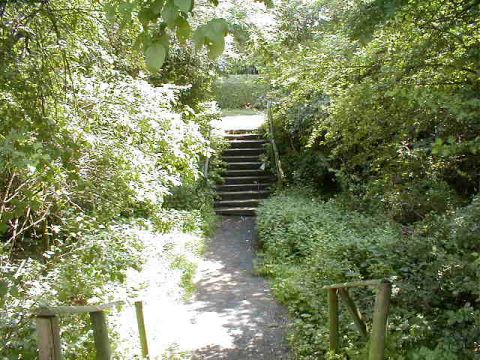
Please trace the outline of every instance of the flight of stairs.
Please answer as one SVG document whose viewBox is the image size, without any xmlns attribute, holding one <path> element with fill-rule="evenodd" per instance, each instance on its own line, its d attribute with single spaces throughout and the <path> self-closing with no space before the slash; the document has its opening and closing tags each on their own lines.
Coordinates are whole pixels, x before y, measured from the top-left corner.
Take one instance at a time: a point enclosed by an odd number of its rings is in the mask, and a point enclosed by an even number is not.
<svg viewBox="0 0 480 360">
<path fill-rule="evenodd" d="M 217 193 L 220 198 L 215 204 L 215 210 L 217 214 L 227 216 L 255 216 L 255 210 L 261 200 L 267 197 L 270 193 L 270 189 L 273 185 L 275 178 L 263 169 L 262 163 L 260 157 L 264 154 L 266 141 L 257 132 L 250 130 L 229 130 L 225 136 L 231 146 L 223 152 L 222 158 L 227 164 L 227 169 L 224 175 L 225 182 L 217 187 Z"/>
</svg>

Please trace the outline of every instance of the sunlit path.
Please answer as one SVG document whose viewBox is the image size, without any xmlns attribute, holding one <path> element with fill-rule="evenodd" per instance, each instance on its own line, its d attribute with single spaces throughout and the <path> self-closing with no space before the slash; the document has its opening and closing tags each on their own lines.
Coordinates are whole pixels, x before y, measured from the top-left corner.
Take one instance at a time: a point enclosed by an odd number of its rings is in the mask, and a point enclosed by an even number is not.
<svg viewBox="0 0 480 360">
<path fill-rule="evenodd" d="M 192 299 L 185 302 L 168 294 L 175 289 L 168 286 L 170 282 L 166 279 L 152 280 L 163 285 L 158 287 L 150 287 L 150 291 L 145 294 L 146 304 L 145 308 L 150 350 L 153 359 L 170 359 L 169 354 L 175 359 L 290 359 L 286 338 L 287 315 L 285 310 L 276 303 L 265 279 L 255 274 L 254 269 L 256 238 L 254 217 L 222 217 L 215 235 L 210 241 L 205 255 L 199 262 L 196 282 L 197 290 Z M 124 333 L 132 344 L 136 341 L 135 314 L 127 308 L 123 317 Z M 151 263 L 148 273 L 156 276 L 155 264 Z"/>
<path fill-rule="evenodd" d="M 197 359 L 288 359 L 286 339 L 286 312 L 274 300 L 268 285 L 264 279 L 254 273 L 254 264 L 256 240 L 255 217 L 231 216 L 222 218 L 216 233 L 209 245 L 204 258 L 199 265 L 197 286 L 198 290 L 191 301 L 184 305 L 178 305 L 165 312 L 165 316 L 176 315 L 170 322 L 177 324 L 162 336 L 161 342 L 174 348 L 176 353 L 185 353 Z M 217 125 L 218 131 L 239 130 L 252 130 L 260 128 L 266 119 L 262 114 L 225 116 Z"/>
<path fill-rule="evenodd" d="M 215 125 L 221 130 L 233 130 L 237 129 L 248 130 L 258 129 L 265 121 L 265 115 L 262 113 L 256 113 L 258 114 L 246 115 L 238 115 L 224 116 L 221 121 L 220 121 Z"/>
<path fill-rule="evenodd" d="M 210 245 L 200 272 L 201 277 L 198 286 L 198 292 L 190 306 L 195 309 L 192 318 L 191 333 L 184 338 L 195 339 L 194 359 L 288 359 L 285 337 L 286 313 L 275 302 L 265 280 L 254 274 L 253 269 L 255 238 L 255 217 L 224 217 Z"/>
</svg>

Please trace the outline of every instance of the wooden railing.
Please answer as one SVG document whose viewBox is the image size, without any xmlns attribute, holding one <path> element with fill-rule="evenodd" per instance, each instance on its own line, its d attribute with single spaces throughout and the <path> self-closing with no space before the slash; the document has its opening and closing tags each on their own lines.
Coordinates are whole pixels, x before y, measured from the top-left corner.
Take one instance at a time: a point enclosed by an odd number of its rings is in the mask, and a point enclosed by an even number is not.
<svg viewBox="0 0 480 360">
<path fill-rule="evenodd" d="M 370 336 L 369 351 L 369 360 L 384 360 L 385 342 L 387 325 L 387 321 L 390 304 L 391 290 L 391 283 L 387 280 L 368 280 L 366 281 L 361 281 L 330 285 L 323 288 L 328 291 L 329 341 L 329 350 L 337 354 L 339 347 L 338 302 L 338 294 L 344 302 L 361 336 L 367 339 L 368 335 L 367 327 L 360 312 L 356 306 L 348 291 L 348 288 L 357 287 L 372 286 L 378 288 L 375 301 L 372 327 Z"/>
<path fill-rule="evenodd" d="M 208 179 L 208 175 L 209 177 L 208 171 L 209 173 L 210 160 L 210 156 L 208 155 L 206 155 L 203 164 L 202 173 L 205 180 L 206 182 Z M 209 129 L 207 137 L 207 139 L 210 143 L 211 137 L 211 129 Z"/>
<path fill-rule="evenodd" d="M 272 103 L 273 102 L 269 101 L 267 107 L 267 118 L 270 136 L 270 139 L 272 146 L 274 158 L 275 166 L 277 174 L 277 187 L 281 188 L 283 186 L 284 176 L 283 170 L 282 168 L 278 150 L 275 140 L 274 131 L 273 116 Z"/>
<path fill-rule="evenodd" d="M 112 356 L 111 346 L 108 334 L 108 329 L 105 312 L 116 306 L 125 305 L 124 300 L 95 306 L 70 306 L 40 307 L 35 313 L 38 338 L 39 360 L 59 360 L 63 359 L 61 345 L 59 321 L 58 319 L 60 315 L 68 315 L 89 313 L 93 329 L 93 334 L 97 360 L 110 360 Z M 142 301 L 135 301 L 135 307 L 142 358 L 148 358 L 148 346 L 143 311 L 143 305 Z"/>
</svg>

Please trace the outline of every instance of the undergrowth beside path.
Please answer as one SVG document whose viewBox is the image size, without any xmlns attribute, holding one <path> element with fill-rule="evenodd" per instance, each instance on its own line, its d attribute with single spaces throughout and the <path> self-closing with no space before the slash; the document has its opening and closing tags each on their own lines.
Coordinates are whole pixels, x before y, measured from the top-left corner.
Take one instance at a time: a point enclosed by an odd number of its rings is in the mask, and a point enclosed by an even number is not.
<svg viewBox="0 0 480 360">
<path fill-rule="evenodd" d="M 480 215 L 480 202 L 477 197 L 470 205 L 448 215 L 431 217 L 411 228 L 405 228 L 386 219 L 383 215 L 371 216 L 343 208 L 335 198 L 327 201 L 298 190 L 290 189 L 265 201 L 258 211 L 258 231 L 265 255 L 259 270 L 273 279 L 273 289 L 277 298 L 287 306 L 294 320 L 290 340 L 294 351 L 299 359 L 317 359 L 327 356 L 328 338 L 327 298 L 323 286 L 334 283 L 365 279 L 389 278 L 394 282 L 391 310 L 388 327 L 387 352 L 389 359 L 474 359 L 478 356 L 480 332 L 480 311 L 476 304 L 480 291 L 479 255 L 475 250 L 480 234 L 478 219 Z M 340 308 L 341 358 L 364 359 L 366 354 L 366 344 L 359 336 L 345 308 Z M 353 292 L 353 297 L 369 323 L 372 314 L 374 298 L 373 290 L 358 289 Z"/>
</svg>

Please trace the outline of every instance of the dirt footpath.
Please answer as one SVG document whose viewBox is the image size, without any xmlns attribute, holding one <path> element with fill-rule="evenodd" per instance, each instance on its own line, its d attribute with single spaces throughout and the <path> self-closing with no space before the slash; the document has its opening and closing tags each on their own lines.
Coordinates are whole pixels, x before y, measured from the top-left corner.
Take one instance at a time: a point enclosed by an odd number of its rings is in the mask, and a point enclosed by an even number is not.
<svg viewBox="0 0 480 360">
<path fill-rule="evenodd" d="M 198 325 L 198 336 L 211 338 L 209 343 L 193 351 L 193 359 L 277 359 L 289 359 L 289 353 L 286 341 L 286 330 L 287 318 L 285 309 L 278 305 L 274 299 L 267 283 L 263 278 L 254 274 L 253 265 L 255 254 L 255 217 L 223 217 L 216 234 L 209 245 L 204 261 L 201 265 L 197 292 L 189 305 L 195 308 L 194 316 L 190 319 L 194 328 Z"/>
</svg>

